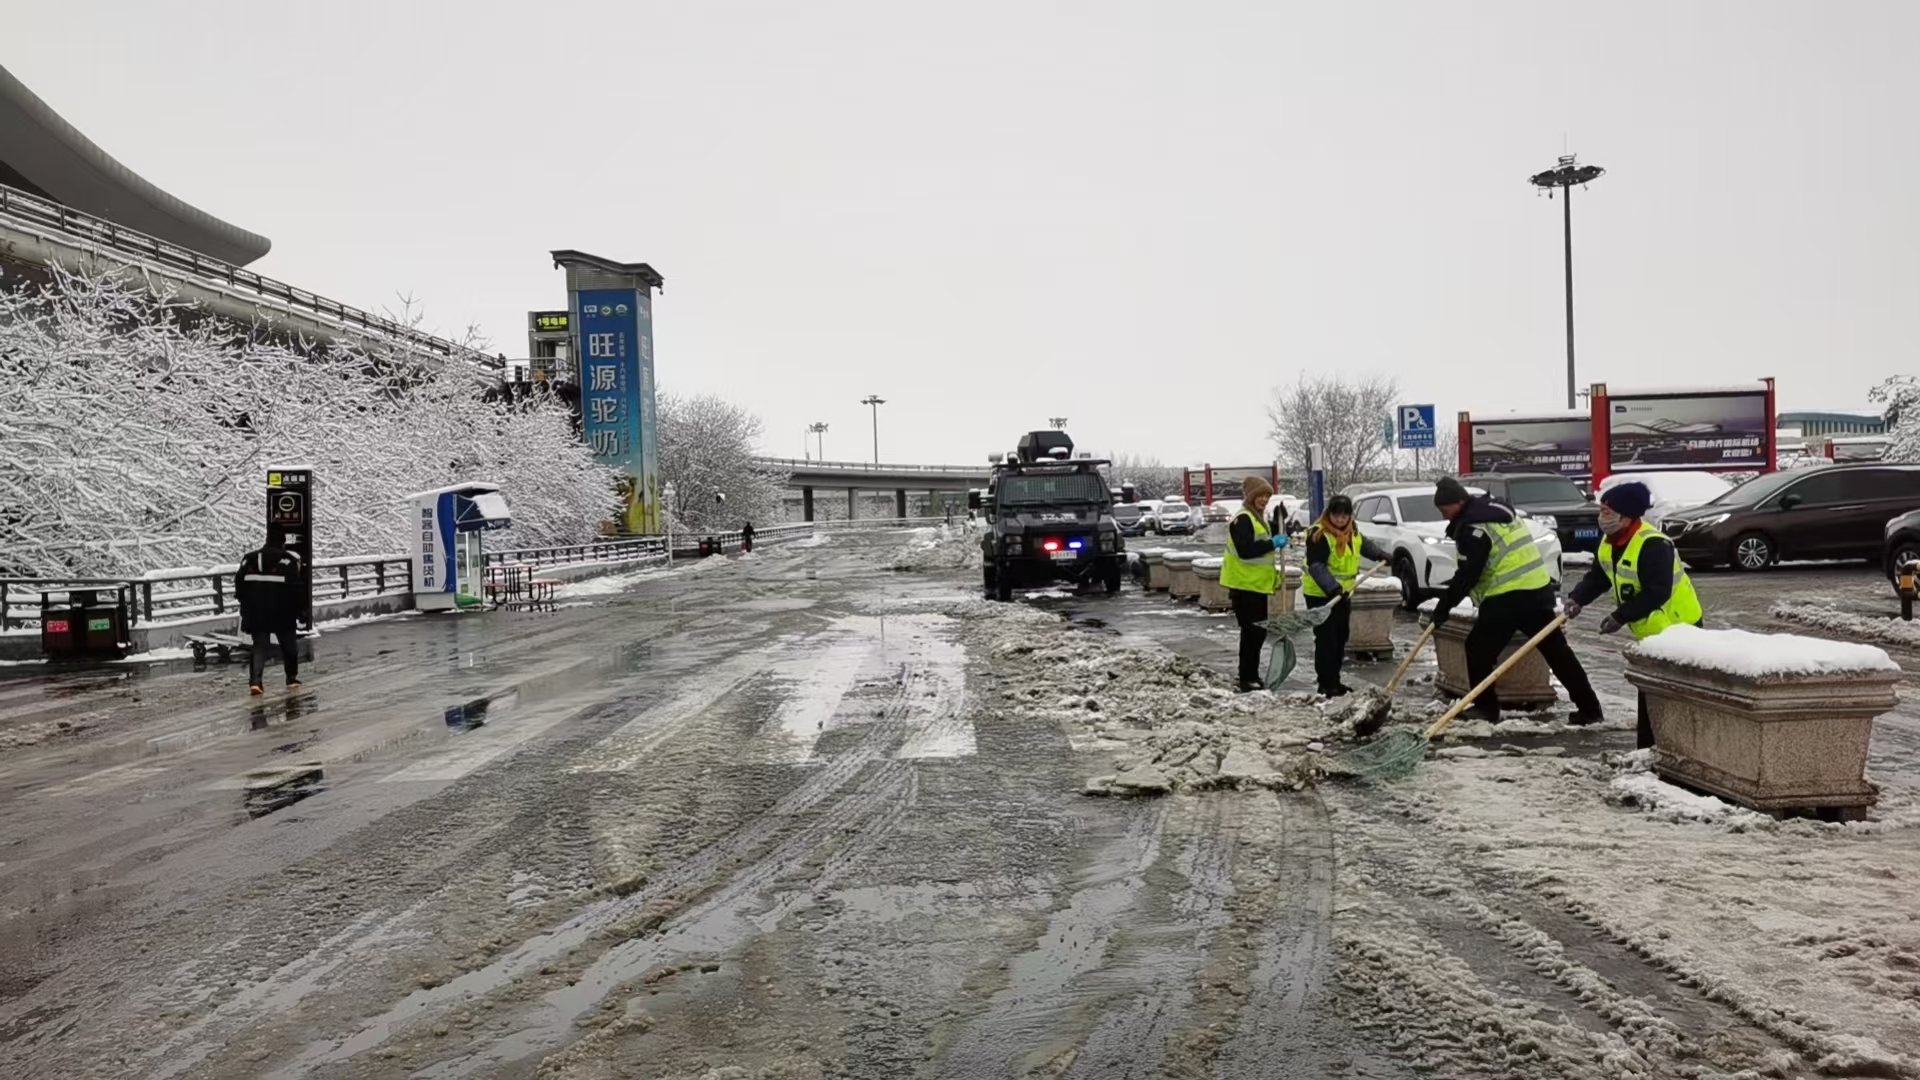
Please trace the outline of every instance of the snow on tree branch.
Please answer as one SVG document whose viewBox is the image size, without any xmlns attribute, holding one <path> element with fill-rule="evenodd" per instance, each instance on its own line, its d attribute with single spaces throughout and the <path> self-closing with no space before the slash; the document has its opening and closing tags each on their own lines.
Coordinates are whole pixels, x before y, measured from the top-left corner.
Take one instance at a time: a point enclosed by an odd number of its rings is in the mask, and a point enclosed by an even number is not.
<svg viewBox="0 0 1920 1080">
<path fill-rule="evenodd" d="M 545 395 L 514 402 L 488 401 L 488 382 L 460 364 L 426 363 L 391 346 L 297 348 L 115 277 L 93 278 L 57 272 L 49 284 L 0 290 L 0 494 L 0 574 L 103 576 L 233 561 L 264 536 L 264 473 L 269 464 L 309 464 L 316 470 L 317 552 L 329 556 L 405 549 L 408 532 L 399 499 L 407 493 L 470 479 L 500 483 L 514 512 L 509 544 L 572 543 L 592 535 L 617 507 L 611 471 L 595 463 L 573 430 L 565 404 Z"/>
<path fill-rule="evenodd" d="M 1892 438 L 1885 460 L 1904 462 L 1920 461 L 1920 379 L 1913 375 L 1893 375 L 1883 383 L 1869 392 L 1869 399 L 1877 403 L 1884 403 L 1888 435 Z"/>
<path fill-rule="evenodd" d="M 1388 451 L 1382 438 L 1383 424 L 1398 396 L 1397 381 L 1384 377 L 1321 376 L 1312 378 L 1302 375 L 1292 387 L 1277 387 L 1272 391 L 1267 410 L 1272 438 L 1283 470 L 1305 474 L 1310 444 L 1321 443 L 1327 455 L 1327 489 L 1333 493 L 1349 484 L 1369 480 L 1387 471 Z"/>
<path fill-rule="evenodd" d="M 732 530 L 749 521 L 764 525 L 784 518 L 783 494 L 789 473 L 755 464 L 754 448 L 763 431 L 759 417 L 712 394 L 684 396 L 661 393 L 657 403 L 662 480 L 675 486 L 674 516 L 676 527 L 694 531 Z M 716 501 L 715 494 L 725 494 L 725 502 Z"/>
</svg>

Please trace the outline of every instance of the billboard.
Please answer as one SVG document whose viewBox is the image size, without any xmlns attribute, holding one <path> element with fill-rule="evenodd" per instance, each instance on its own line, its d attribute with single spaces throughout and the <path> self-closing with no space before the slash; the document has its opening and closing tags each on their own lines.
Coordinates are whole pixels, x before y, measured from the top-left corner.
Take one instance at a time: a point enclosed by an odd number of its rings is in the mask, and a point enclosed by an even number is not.
<svg viewBox="0 0 1920 1080">
<path fill-rule="evenodd" d="M 1460 414 L 1460 451 L 1462 472 L 1554 472 L 1576 479 L 1590 476 L 1592 468 L 1593 426 L 1589 412 L 1570 412 L 1474 418 L 1469 412 Z"/>
<path fill-rule="evenodd" d="M 1764 382 L 1741 386 L 1609 392 L 1603 384 L 1594 388 L 1595 425 L 1605 431 L 1607 473 L 1677 469 L 1767 471 L 1773 468 L 1774 419 L 1771 385 Z"/>
<path fill-rule="evenodd" d="M 623 476 L 622 492 L 627 504 L 626 527 L 631 534 L 658 532 L 658 459 L 649 289 L 580 290 L 576 295 L 578 338 L 580 349 L 583 435 L 595 458 Z"/>
</svg>

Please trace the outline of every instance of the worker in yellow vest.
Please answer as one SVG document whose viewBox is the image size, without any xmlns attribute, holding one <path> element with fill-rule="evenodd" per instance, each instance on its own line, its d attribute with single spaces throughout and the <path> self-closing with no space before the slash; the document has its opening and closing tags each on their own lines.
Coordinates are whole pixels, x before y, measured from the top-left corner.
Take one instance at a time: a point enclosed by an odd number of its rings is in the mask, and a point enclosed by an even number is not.
<svg viewBox="0 0 1920 1080">
<path fill-rule="evenodd" d="M 1266 508 L 1274 492 L 1270 484 L 1262 477 L 1250 476 L 1242 480 L 1243 499 L 1241 509 L 1230 522 L 1228 542 L 1222 558 L 1220 582 L 1229 592 L 1231 607 L 1240 629 L 1238 664 L 1238 685 L 1241 692 L 1264 689 L 1259 672 L 1259 658 L 1267 633 L 1263 625 L 1268 616 L 1270 596 L 1279 584 L 1274 554 L 1289 543 L 1286 534 L 1272 534 L 1266 520 Z"/>
<path fill-rule="evenodd" d="M 1600 522 L 1603 538 L 1594 566 L 1570 594 L 1565 609 L 1570 617 L 1577 617 L 1586 605 L 1610 594 L 1615 608 L 1603 621 L 1599 632 L 1612 635 L 1625 626 L 1637 640 L 1653 636 L 1674 625 L 1703 625 L 1704 609 L 1672 541 L 1643 520 L 1652 502 L 1651 492 L 1643 482 L 1628 482 L 1607 490 L 1600 498 Z M 1637 746 L 1646 749 L 1655 745 L 1643 691 L 1638 698 Z"/>
<path fill-rule="evenodd" d="M 1555 619 L 1558 590 L 1530 530 L 1513 508 L 1484 494 L 1473 496 L 1457 478 L 1443 477 L 1436 487 L 1435 506 L 1449 523 L 1446 535 L 1455 545 L 1456 568 L 1433 614 L 1434 625 L 1444 625 L 1462 600 L 1471 599 L 1476 609 L 1475 621 L 1465 643 L 1470 684 L 1477 685 L 1493 673 L 1501 653 L 1517 634 L 1530 639 Z M 1567 692 L 1575 708 L 1568 722 L 1580 726 L 1599 722 L 1603 717 L 1601 705 L 1584 670 L 1562 630 L 1555 629 L 1537 648 Z M 1496 685 L 1480 696 L 1466 715 L 1498 723 L 1500 719 Z"/>
<path fill-rule="evenodd" d="M 1390 561 L 1392 553 L 1362 536 L 1353 519 L 1353 502 L 1347 495 L 1334 495 L 1308 533 L 1306 544 L 1306 568 L 1301 590 L 1308 608 L 1319 608 L 1352 591 L 1357 585 L 1362 558 L 1378 561 Z M 1340 679 L 1350 632 L 1351 602 L 1338 607 L 1326 621 L 1315 626 L 1315 669 L 1319 694 L 1336 698 L 1352 692 Z"/>
</svg>

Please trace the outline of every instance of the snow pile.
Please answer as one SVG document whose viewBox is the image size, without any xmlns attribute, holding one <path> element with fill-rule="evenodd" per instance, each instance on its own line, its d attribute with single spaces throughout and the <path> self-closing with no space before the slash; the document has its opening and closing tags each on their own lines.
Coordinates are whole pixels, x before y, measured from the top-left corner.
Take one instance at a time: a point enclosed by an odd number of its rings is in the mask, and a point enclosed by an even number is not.
<svg viewBox="0 0 1920 1080">
<path fill-rule="evenodd" d="M 1324 741 L 1351 730 L 1358 708 L 1316 705 L 1311 695 L 1235 694 L 1226 676 L 1153 645 L 1122 645 L 1112 636 L 1068 630 L 1058 617 L 1026 607 L 970 602 L 950 609 L 961 620 L 971 653 L 989 658 L 1007 701 L 1034 721 L 1064 726 L 1075 749 L 1109 755 L 1100 774 L 1087 781 L 1082 790 L 1090 795 L 1144 795 L 1228 788 L 1298 789 L 1312 780 Z"/>
<path fill-rule="evenodd" d="M 558 599 L 575 599 L 616 595 L 641 582 L 665 572 L 666 568 L 664 564 L 624 573 L 603 575 L 575 581 L 564 582 L 556 587 L 555 594 Z"/>
<path fill-rule="evenodd" d="M 497 379 L 464 362 L 372 344 L 295 348 L 119 278 L 89 279 L 56 271 L 48 284 L 0 289 L 0 524 L 0 567 L 14 574 L 123 576 L 155 568 L 227 562 L 260 543 L 260 500 L 268 466 L 311 465 L 322 515 L 315 554 L 323 557 L 411 549 L 417 542 L 400 499 L 405 494 L 467 480 L 496 481 L 513 509 L 514 527 L 496 547 L 579 542 L 617 508 L 614 473 L 592 459 L 560 398 L 541 391 L 497 401 Z"/>
<path fill-rule="evenodd" d="M 1402 590 L 1398 580 L 1389 576 L 1380 576 L 1365 579 L 1358 582 L 1356 587 L 1358 591 L 1377 592 L 1392 592 L 1397 593 Z"/>
<path fill-rule="evenodd" d="M 1775 819 L 1713 796 L 1697 794 L 1662 780 L 1650 770 L 1653 751 L 1644 749 L 1606 760 L 1617 770 L 1605 793 L 1606 801 L 1620 806 L 1637 808 L 1658 819 L 1682 823 L 1698 823 L 1716 825 L 1735 832 L 1775 828 L 1779 825 Z"/>
<path fill-rule="evenodd" d="M 978 539 L 967 530 L 949 525 L 918 528 L 908 531 L 909 541 L 889 558 L 889 568 L 898 571 L 924 572 L 957 571 L 980 568 L 982 557 Z"/>
<path fill-rule="evenodd" d="M 1225 559 L 1218 557 L 1204 557 L 1194 559 L 1192 564 L 1195 570 L 1206 570 L 1217 571 L 1223 568 Z"/>
<path fill-rule="evenodd" d="M 1898 664 L 1880 647 L 1785 634 L 1771 635 L 1738 630 L 1711 630 L 1682 625 L 1670 628 L 1631 647 L 1629 655 L 1755 679 L 1795 675 L 1850 675 L 1900 671 Z"/>
<path fill-rule="evenodd" d="M 1838 610 L 1823 600 L 1791 599 L 1777 602 L 1769 612 L 1775 618 L 1824 630 L 1850 638 L 1865 638 L 1914 649 L 1920 649 L 1920 623 L 1857 615 Z"/>
</svg>

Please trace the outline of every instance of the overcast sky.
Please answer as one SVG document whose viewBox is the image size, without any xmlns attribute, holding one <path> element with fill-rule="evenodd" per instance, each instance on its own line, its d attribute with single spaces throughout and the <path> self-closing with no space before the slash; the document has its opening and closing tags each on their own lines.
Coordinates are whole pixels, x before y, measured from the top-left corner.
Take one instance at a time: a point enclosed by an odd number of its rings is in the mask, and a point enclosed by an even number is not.
<svg viewBox="0 0 1920 1080">
<path fill-rule="evenodd" d="M 764 417 L 767 451 L 799 456 L 806 423 L 826 420 L 829 458 L 871 455 L 867 393 L 880 393 L 883 459 L 973 462 L 1056 414 L 1083 447 L 1218 464 L 1271 459 L 1264 407 L 1270 388 L 1314 369 L 1389 373 L 1442 412 L 1561 409 L 1565 392 L 1560 209 L 1525 183 L 1568 148 L 1609 172 L 1574 202 L 1580 380 L 1639 385 L 1780 377 L 1783 407 L 1865 407 L 1869 387 L 1916 364 L 1920 3 L 1841 3 L 933 3 L 363 2 L 0 0 L 0 61 L 104 149 L 166 190 L 275 242 L 256 269 L 340 300 L 374 308 L 411 291 L 443 333 L 475 321 L 510 356 L 525 355 L 525 311 L 566 301 L 547 251 L 569 247 L 656 266 L 668 284 L 655 306 L 659 378 L 668 390 L 721 392 Z"/>
</svg>

